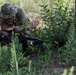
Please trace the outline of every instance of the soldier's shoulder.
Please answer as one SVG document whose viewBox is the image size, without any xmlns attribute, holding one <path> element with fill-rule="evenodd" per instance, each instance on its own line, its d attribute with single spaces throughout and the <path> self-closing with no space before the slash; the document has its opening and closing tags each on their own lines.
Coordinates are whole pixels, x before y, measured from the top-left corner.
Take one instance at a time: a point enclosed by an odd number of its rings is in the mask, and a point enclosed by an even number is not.
<svg viewBox="0 0 76 75">
<path fill-rule="evenodd" d="M 22 8 L 18 5 L 14 5 L 15 8 L 21 9 Z"/>
<path fill-rule="evenodd" d="M 2 20 L 1 14 L 2 15 L 0 10 L 0 20 Z"/>
</svg>

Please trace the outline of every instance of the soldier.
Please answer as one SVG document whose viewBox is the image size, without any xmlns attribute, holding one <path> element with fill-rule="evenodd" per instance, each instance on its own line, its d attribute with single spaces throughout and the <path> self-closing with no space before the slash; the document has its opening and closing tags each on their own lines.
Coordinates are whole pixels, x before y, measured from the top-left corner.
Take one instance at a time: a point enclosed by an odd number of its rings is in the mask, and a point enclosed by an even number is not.
<svg viewBox="0 0 76 75">
<path fill-rule="evenodd" d="M 20 6 L 17 5 L 12 5 L 8 3 L 6 3 L 1 7 L 1 11 L 0 11 L 0 35 L 8 36 L 10 32 L 11 33 L 12 30 L 14 30 L 15 33 L 21 33 L 22 31 L 23 33 L 28 33 L 28 31 L 24 29 L 30 29 L 30 28 L 33 28 L 36 27 L 39 24 L 39 21 L 38 20 L 35 20 L 29 23 L 25 28 L 20 28 L 19 26 L 23 25 L 25 23 L 28 21 L 28 18 L 26 16 L 24 9 L 22 9 Z M 0 39 L 0 41 L 2 40 Z M 1 38 L 1 37 L 0 37 Z M 25 43 L 24 44 L 25 44 Z"/>
<path fill-rule="evenodd" d="M 11 30 L 14 29 L 15 32 L 21 32 L 21 31 L 24 31 L 25 28 L 19 28 L 20 25 L 23 25 L 24 23 L 28 21 L 28 18 L 27 18 L 24 9 L 22 9 L 20 6 L 17 5 L 12 5 L 8 3 L 6 3 L 1 7 L 1 11 L 0 11 L 0 30 L 3 30 L 3 31 L 8 31 L 8 30 Z M 38 20 L 35 20 L 31 22 L 27 25 L 27 28 L 33 28 L 36 27 L 39 24 L 39 21 Z M 7 35 L 7 32 L 3 32 L 3 34 Z M 9 26 L 5 25 L 5 24 L 10 24 Z M 11 24 L 14 24 L 14 25 L 11 25 Z M 6 23 L 4 24 L 4 23 Z M 10 25 L 11 25 L 11 26 Z M 25 31 L 26 32 L 26 31 Z"/>
<path fill-rule="evenodd" d="M 23 25 L 26 21 L 27 23 L 28 19 L 25 14 L 25 12 L 20 6 L 16 5 L 12 5 L 8 3 L 5 3 L 1 8 L 0 15 L 0 24 L 1 28 L 3 28 L 5 30 L 11 30 L 13 27 L 16 33 L 17 32 L 23 30 L 24 28 L 19 29 L 19 27 L 17 26 Z M 31 22 L 27 25 L 27 28 L 32 28 L 36 27 L 39 23 L 39 21 L 37 20 L 35 20 Z M 13 26 L 6 28 L 6 25 L 5 28 L 1 26 L 2 24 L 1 23 L 4 22 L 8 24 L 12 23 L 16 26 Z"/>
</svg>

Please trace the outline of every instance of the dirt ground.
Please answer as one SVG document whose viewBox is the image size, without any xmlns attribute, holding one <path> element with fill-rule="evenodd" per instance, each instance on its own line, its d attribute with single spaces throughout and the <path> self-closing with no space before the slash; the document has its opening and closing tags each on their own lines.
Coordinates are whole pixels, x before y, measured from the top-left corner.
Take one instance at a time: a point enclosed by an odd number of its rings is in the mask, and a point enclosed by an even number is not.
<svg viewBox="0 0 76 75">
<path fill-rule="evenodd" d="M 68 75 L 70 72 L 71 67 L 63 67 L 65 68 L 62 67 L 58 68 L 60 67 L 54 67 L 50 68 L 46 68 L 44 71 L 43 75 L 63 75 L 64 71 L 67 72 Z M 74 75 L 76 75 L 76 70 L 74 70 Z"/>
</svg>

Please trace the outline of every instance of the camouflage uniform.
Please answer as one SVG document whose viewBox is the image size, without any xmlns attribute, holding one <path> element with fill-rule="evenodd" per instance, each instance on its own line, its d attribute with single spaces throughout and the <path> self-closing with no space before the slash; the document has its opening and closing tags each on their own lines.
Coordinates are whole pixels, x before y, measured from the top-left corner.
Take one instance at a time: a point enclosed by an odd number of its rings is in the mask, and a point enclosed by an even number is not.
<svg viewBox="0 0 76 75">
<path fill-rule="evenodd" d="M 17 27 L 17 25 L 19 26 L 19 25 L 23 25 L 26 22 L 27 24 L 28 18 L 26 17 L 25 12 L 22 8 L 17 5 L 11 5 L 11 4 L 8 4 L 7 3 L 5 4 L 1 7 L 1 11 L 0 11 L 0 26 L 6 29 L 3 29 L 1 28 L 1 32 L 3 30 L 4 31 L 7 32 L 7 31 L 5 31 L 7 28 L 2 26 L 6 26 L 6 22 L 9 22 L 7 21 L 8 18 L 10 20 L 12 17 L 15 16 L 15 19 L 13 19 L 12 23 L 13 23 L 13 25 L 15 25 L 14 29 L 13 29 L 15 33 L 15 30 L 19 30 L 17 32 L 20 31 L 21 32 L 23 30 L 24 35 L 20 35 L 20 37 L 19 40 L 22 40 L 23 37 L 29 37 L 27 35 L 24 34 L 27 33 L 28 34 L 29 32 L 25 32 L 25 30 L 29 31 L 29 30 L 27 30 L 29 28 L 29 29 L 35 28 L 39 24 L 39 21 L 38 20 L 35 20 L 29 23 L 25 29 L 22 28 L 21 29 L 16 28 Z M 8 35 L 8 36 L 3 37 L 2 34 L 0 34 L 1 36 L 0 36 L 0 42 L 2 41 L 2 38 L 5 44 L 5 41 L 7 40 L 7 42 L 6 43 L 10 43 L 8 42 L 10 38 L 10 40 L 12 39 L 10 37 L 11 37 L 11 35 Z M 27 40 L 19 42 L 22 43 L 22 47 L 23 47 L 23 54 L 25 52 L 25 50 L 27 50 L 28 44 L 27 44 Z M 6 22 L 3 21 L 6 20 Z M 5 25 L 4 24 L 5 23 Z M 13 26 L 11 28 L 12 28 Z M 2 23 L 3 23 L 3 24 Z M 9 25 L 10 26 L 10 25 Z M 15 29 L 16 28 L 16 29 Z M 11 29 L 12 30 L 12 29 Z M 6 33 L 5 34 L 6 34 Z M 3 42 L 2 43 L 3 43 Z"/>
<path fill-rule="evenodd" d="M 14 5 L 8 4 L 7 3 L 5 4 L 1 7 L 0 16 L 0 26 L 2 22 L 5 18 L 6 19 L 11 18 L 14 14 L 16 17 L 14 21 L 15 23 L 19 25 L 23 25 L 27 20 L 27 18 L 25 14 L 25 12 L 21 7 L 17 5 Z"/>
<path fill-rule="evenodd" d="M 25 14 L 25 12 L 20 6 L 16 5 L 12 5 L 8 3 L 6 3 L 1 7 L 0 16 L 0 43 L 2 40 L 6 40 L 5 41 L 10 38 L 11 37 L 8 36 L 3 37 L 3 35 L 1 31 L 2 31 L 2 28 L 1 27 L 3 26 L 4 20 L 8 21 L 6 20 L 9 19 L 13 16 L 15 15 L 15 19 L 11 22 L 16 26 L 19 25 L 17 26 L 22 25 L 28 20 Z M 4 38 L 6 37 L 7 39 Z M 9 38 L 8 38 L 8 37 L 9 37 Z"/>
</svg>

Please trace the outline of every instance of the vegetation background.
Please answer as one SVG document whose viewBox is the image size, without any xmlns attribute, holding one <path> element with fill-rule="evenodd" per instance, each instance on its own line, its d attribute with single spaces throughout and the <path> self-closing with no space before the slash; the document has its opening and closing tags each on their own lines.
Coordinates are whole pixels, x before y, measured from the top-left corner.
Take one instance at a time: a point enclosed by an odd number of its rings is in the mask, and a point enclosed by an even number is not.
<svg viewBox="0 0 76 75">
<path fill-rule="evenodd" d="M 39 27 L 35 28 L 36 29 L 31 30 L 31 37 L 37 37 L 42 39 L 45 40 L 49 41 L 49 44 L 48 42 L 44 42 L 42 50 L 42 52 L 37 60 L 34 60 L 36 56 L 37 55 L 32 53 L 39 49 L 36 48 L 38 47 L 33 46 L 29 46 L 29 47 L 28 51 L 31 52 L 28 56 L 24 57 L 22 53 L 22 47 L 18 40 L 18 39 L 17 35 L 13 40 L 11 45 L 10 43 L 10 46 L 6 46 L 2 47 L 0 45 L 0 75 L 62 75 L 60 74 L 67 75 L 72 75 L 76 74 L 76 67 L 75 69 L 76 61 L 76 31 L 75 20 L 76 22 L 75 13 L 75 0 L 0 0 L 0 7 L 5 3 L 10 3 L 14 5 L 15 4 L 19 5 L 20 6 L 25 10 L 27 17 L 31 20 L 38 19 L 40 20 L 40 24 Z"/>
</svg>

